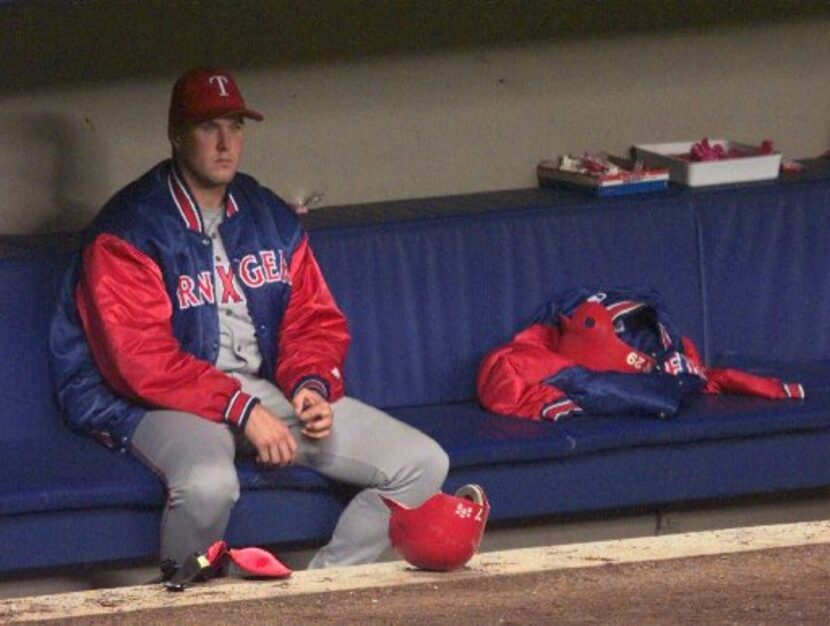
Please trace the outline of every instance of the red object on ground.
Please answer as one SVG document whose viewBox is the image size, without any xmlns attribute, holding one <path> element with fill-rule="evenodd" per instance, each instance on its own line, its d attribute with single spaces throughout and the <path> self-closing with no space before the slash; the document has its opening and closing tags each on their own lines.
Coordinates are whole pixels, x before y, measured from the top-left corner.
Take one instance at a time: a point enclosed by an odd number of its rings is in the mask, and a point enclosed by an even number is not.
<svg viewBox="0 0 830 626">
<path fill-rule="evenodd" d="M 280 561 L 271 553 L 263 549 L 255 547 L 238 549 L 230 549 L 228 553 L 232 561 L 243 570 L 249 573 L 260 577 L 275 578 L 282 578 L 289 577 L 293 571 Z"/>
<path fill-rule="evenodd" d="M 230 558 L 240 569 L 255 576 L 273 578 L 282 578 L 290 576 L 292 571 L 280 561 L 271 553 L 263 549 L 255 547 L 236 549 L 229 549 L 225 541 L 217 541 L 209 547 L 205 555 L 211 566 L 216 569 L 220 568 L 226 559 Z"/>
<path fill-rule="evenodd" d="M 389 531 L 390 540 L 397 553 L 405 560 L 416 567 L 432 571 L 450 571 L 462 567 L 473 557 L 481 541 L 490 509 L 489 503 L 481 487 L 474 485 L 466 485 L 457 491 L 455 496 L 440 493 L 436 494 L 417 507 L 410 508 L 390 498 L 381 497 L 391 512 Z"/>
</svg>

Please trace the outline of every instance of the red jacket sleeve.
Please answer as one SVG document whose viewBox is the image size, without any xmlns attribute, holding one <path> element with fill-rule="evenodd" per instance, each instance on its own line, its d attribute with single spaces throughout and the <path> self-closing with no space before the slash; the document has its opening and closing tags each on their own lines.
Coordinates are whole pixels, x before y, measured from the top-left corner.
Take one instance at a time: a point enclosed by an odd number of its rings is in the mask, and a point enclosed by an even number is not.
<svg viewBox="0 0 830 626">
<path fill-rule="evenodd" d="M 798 383 L 786 383 L 776 378 L 760 376 L 739 370 L 728 368 L 716 368 L 707 370 L 707 384 L 705 389 L 706 393 L 738 394 L 755 396 L 770 399 L 802 399 L 806 396 L 803 386 Z"/>
<path fill-rule="evenodd" d="M 556 328 L 540 324 L 532 326 L 519 334 L 509 343 L 499 347 L 485 355 L 477 375 L 477 391 L 480 402 L 487 409 L 496 413 L 535 420 L 546 419 L 555 420 L 567 414 L 580 411 L 578 405 L 569 399 L 564 392 L 550 385 L 544 384 L 544 380 L 560 370 L 574 364 L 552 350 L 551 345 L 559 335 Z"/>
<path fill-rule="evenodd" d="M 172 304 L 164 286 L 161 271 L 153 260 L 124 241 L 112 235 L 103 234 L 97 237 L 84 253 L 82 273 L 76 289 L 76 303 L 93 357 L 106 382 L 120 394 L 154 407 L 190 412 L 212 421 L 226 421 L 243 429 L 252 408 L 258 400 L 243 392 L 239 381 L 217 369 L 213 365 L 182 350 L 172 331 Z"/>
<path fill-rule="evenodd" d="M 291 296 L 280 327 L 277 358 L 276 384 L 290 400 L 302 388 L 308 387 L 317 391 L 331 402 L 338 400 L 344 393 L 342 369 L 350 341 L 350 336 L 346 319 L 337 306 L 320 270 L 305 235 L 292 256 L 290 267 L 292 286 Z"/>
<path fill-rule="evenodd" d="M 737 394 L 755 396 L 770 399 L 802 399 L 806 396 L 803 386 L 798 383 L 786 383 L 776 378 L 761 376 L 735 369 L 726 368 L 705 369 L 706 385 L 703 392 L 710 394 Z M 684 337 L 684 350 L 696 363 L 703 367 L 698 351 L 691 341 Z"/>
</svg>

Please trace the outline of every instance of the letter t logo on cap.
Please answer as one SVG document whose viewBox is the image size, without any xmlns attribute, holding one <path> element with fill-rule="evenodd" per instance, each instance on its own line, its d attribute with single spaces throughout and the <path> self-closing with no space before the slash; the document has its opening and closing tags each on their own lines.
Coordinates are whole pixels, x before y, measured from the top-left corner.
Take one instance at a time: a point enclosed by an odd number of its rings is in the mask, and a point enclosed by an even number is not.
<svg viewBox="0 0 830 626">
<path fill-rule="evenodd" d="M 213 84 L 214 83 L 218 84 L 220 92 L 220 97 L 226 97 L 229 95 L 226 89 L 226 86 L 228 82 L 228 78 L 223 75 L 214 75 L 209 77 L 209 83 Z"/>
</svg>

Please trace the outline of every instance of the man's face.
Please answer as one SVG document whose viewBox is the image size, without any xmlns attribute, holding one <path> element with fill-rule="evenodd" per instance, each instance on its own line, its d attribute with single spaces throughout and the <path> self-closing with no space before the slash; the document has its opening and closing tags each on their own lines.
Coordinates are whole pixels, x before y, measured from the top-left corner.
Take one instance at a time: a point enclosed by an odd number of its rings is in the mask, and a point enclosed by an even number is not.
<svg viewBox="0 0 830 626">
<path fill-rule="evenodd" d="M 240 162 L 244 140 L 243 132 L 245 120 L 240 116 L 229 116 L 215 119 L 188 127 L 176 136 L 173 141 L 179 166 L 192 186 L 207 190 L 222 187 L 230 183 L 236 174 Z"/>
</svg>

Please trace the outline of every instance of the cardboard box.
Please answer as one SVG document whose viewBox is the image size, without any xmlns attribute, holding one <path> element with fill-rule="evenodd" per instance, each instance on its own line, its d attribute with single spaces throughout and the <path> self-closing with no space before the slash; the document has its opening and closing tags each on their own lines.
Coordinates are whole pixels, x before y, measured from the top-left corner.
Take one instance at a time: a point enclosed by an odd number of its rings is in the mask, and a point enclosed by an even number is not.
<svg viewBox="0 0 830 626">
<path fill-rule="evenodd" d="M 540 186 L 547 187 L 566 186 L 585 190 L 600 196 L 609 196 L 624 195 L 666 190 L 669 179 L 669 172 L 666 168 L 649 169 L 636 172 L 624 169 L 615 174 L 585 174 L 563 170 L 556 161 L 544 160 L 537 165 L 537 175 Z"/>
</svg>

